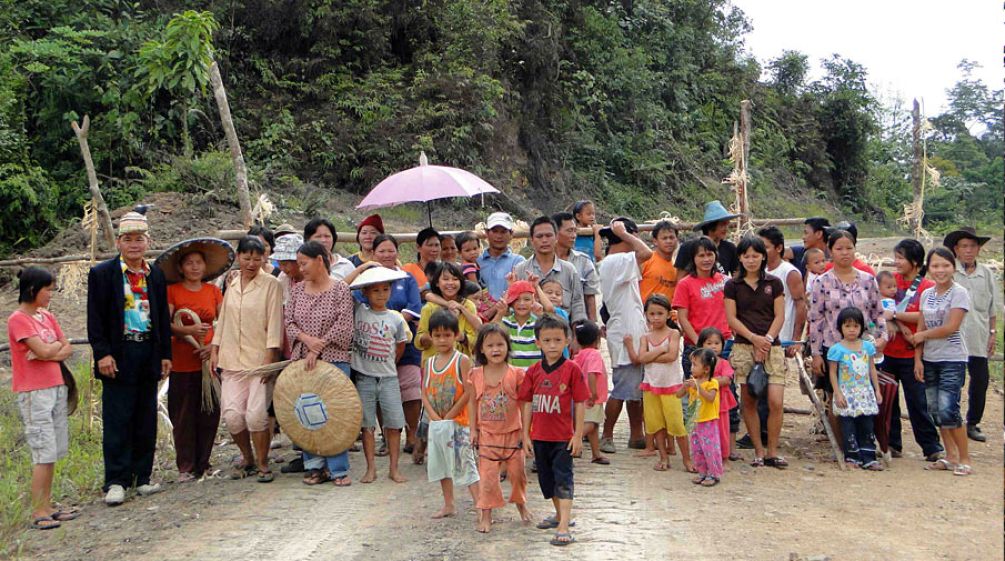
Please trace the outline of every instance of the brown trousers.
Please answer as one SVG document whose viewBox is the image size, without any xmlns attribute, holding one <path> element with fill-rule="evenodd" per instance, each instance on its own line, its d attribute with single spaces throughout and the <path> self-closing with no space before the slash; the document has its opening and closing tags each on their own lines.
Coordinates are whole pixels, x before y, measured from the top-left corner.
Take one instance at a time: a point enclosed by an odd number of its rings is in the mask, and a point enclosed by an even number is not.
<svg viewBox="0 0 1005 561">
<path fill-rule="evenodd" d="M 210 457 L 220 419 L 219 403 L 209 414 L 201 410 L 202 396 L 202 372 L 171 372 L 168 391 L 168 407 L 169 417 L 173 425 L 173 434 L 176 453 L 176 463 L 180 473 L 191 473 L 198 476 L 206 472 L 210 466 Z"/>
</svg>

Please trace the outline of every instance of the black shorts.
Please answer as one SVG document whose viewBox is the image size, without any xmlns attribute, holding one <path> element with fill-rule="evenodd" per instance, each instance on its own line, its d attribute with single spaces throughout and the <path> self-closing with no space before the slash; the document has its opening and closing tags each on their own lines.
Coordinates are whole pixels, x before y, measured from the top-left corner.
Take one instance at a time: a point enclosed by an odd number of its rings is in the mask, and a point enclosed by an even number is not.
<svg viewBox="0 0 1005 561">
<path fill-rule="evenodd" d="M 555 442 L 534 440 L 533 445 L 539 483 L 544 499 L 556 498 L 573 500 L 574 485 L 573 480 L 573 462 L 567 441 Z"/>
</svg>

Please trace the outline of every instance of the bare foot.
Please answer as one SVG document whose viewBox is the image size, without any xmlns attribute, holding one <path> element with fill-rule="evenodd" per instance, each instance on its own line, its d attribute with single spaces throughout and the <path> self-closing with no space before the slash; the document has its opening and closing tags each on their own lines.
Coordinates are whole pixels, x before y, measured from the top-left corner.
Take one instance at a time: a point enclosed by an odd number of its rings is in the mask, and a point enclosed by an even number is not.
<svg viewBox="0 0 1005 561">
<path fill-rule="evenodd" d="M 399 472 L 395 471 L 389 473 L 389 479 L 397 483 L 403 483 L 408 481 L 408 479 L 400 474 Z"/>
<path fill-rule="evenodd" d="M 659 453 L 654 449 L 650 450 L 646 449 L 638 452 L 633 456 L 642 458 L 643 457 L 654 457 Z"/>
<path fill-rule="evenodd" d="M 454 508 L 445 506 L 430 517 L 433 519 L 440 519 L 449 517 L 453 517 L 456 513 Z"/>
<path fill-rule="evenodd" d="M 521 521 L 526 525 L 531 523 L 533 519 L 533 515 L 531 511 L 527 508 L 525 504 L 517 504 L 516 506 L 519 512 L 521 517 Z"/>
<path fill-rule="evenodd" d="M 376 479 L 376 473 L 375 469 L 368 469 L 360 480 L 360 482 L 365 484 L 374 482 Z"/>
<path fill-rule="evenodd" d="M 481 533 L 487 533 L 490 531 L 492 523 L 491 515 L 491 511 L 482 509 L 479 515 L 479 520 L 477 525 L 476 530 Z"/>
<path fill-rule="evenodd" d="M 654 466 L 653 470 L 660 471 L 667 471 L 670 469 L 669 460 L 659 460 Z"/>
<path fill-rule="evenodd" d="M 691 463 L 686 463 L 686 461 L 683 465 L 684 469 L 685 472 L 690 473 L 698 473 L 698 472 L 693 466 Z"/>
</svg>

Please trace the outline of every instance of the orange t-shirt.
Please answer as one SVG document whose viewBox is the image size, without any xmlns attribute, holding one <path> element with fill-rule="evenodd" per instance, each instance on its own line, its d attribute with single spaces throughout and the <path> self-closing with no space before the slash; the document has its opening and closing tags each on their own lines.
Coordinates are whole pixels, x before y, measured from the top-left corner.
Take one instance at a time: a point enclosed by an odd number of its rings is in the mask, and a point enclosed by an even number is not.
<svg viewBox="0 0 1005 561">
<path fill-rule="evenodd" d="M 659 253 L 654 252 L 650 259 L 644 262 L 642 266 L 642 279 L 640 283 L 641 300 L 645 302 L 652 293 L 663 293 L 672 302 L 678 278 L 678 272 L 672 261 L 665 260 Z"/>
<path fill-rule="evenodd" d="M 182 309 L 188 309 L 196 313 L 203 323 L 213 324 L 217 317 L 217 311 L 223 300 L 223 294 L 218 286 L 208 283 L 203 283 L 199 291 L 195 292 L 186 289 L 181 282 L 167 286 L 168 303 L 175 313 Z M 172 335 L 172 370 L 176 372 L 201 372 L 202 362 L 199 358 L 194 347 L 182 338 Z M 212 327 L 206 334 L 203 343 L 208 345 L 212 341 L 213 335 Z M 184 325 L 194 325 L 187 315 L 182 315 Z"/>
<path fill-rule="evenodd" d="M 428 280 L 422 268 L 418 263 L 413 262 L 406 264 L 401 267 L 402 270 L 410 274 L 416 281 L 421 292 L 428 283 Z"/>
<path fill-rule="evenodd" d="M 517 398 L 519 386 L 526 374 L 523 369 L 507 365 L 507 370 L 498 384 L 494 386 L 488 386 L 485 380 L 483 367 L 473 367 L 470 372 L 470 378 L 474 388 L 475 407 L 477 408 L 479 431 L 497 434 L 505 434 L 522 429 L 521 412 L 521 406 Z"/>
</svg>

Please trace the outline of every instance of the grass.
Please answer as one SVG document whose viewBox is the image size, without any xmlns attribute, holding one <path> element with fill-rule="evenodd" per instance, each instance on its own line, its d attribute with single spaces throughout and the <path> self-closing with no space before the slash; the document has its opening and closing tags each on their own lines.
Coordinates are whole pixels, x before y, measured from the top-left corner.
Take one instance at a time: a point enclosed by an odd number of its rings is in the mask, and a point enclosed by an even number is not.
<svg viewBox="0 0 1005 561">
<path fill-rule="evenodd" d="M 0 391 L 0 450 L 4 451 L 0 459 L 0 558 L 17 558 L 23 545 L 23 539 L 28 527 L 30 511 L 30 485 L 32 470 L 30 451 L 25 441 L 22 421 L 18 412 L 16 394 L 5 388 Z M 87 381 L 90 377 L 89 365 L 81 362 L 74 369 L 80 396 L 77 412 L 69 418 L 69 455 L 56 464 L 52 495 L 54 501 L 71 504 L 89 500 L 100 490 L 103 479 L 103 464 L 100 423 L 96 412 L 92 430 L 88 432 L 85 400 L 87 391 Z M 94 392 L 95 412 L 100 411 L 100 386 L 95 383 Z"/>
</svg>

